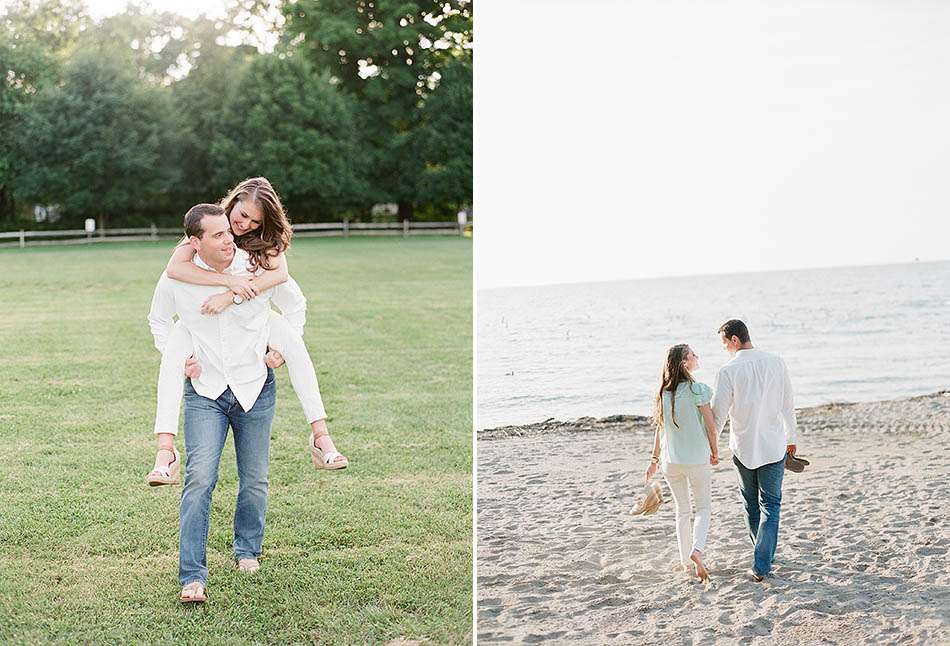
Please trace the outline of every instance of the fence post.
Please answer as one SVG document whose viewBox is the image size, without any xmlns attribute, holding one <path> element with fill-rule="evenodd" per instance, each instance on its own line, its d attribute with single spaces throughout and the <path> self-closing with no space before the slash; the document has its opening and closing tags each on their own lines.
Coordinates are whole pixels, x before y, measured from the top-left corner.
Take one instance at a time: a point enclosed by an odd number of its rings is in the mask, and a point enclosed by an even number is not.
<svg viewBox="0 0 950 646">
<path fill-rule="evenodd" d="M 404 237 L 409 235 L 409 220 L 404 218 L 403 223 L 403 231 Z"/>
<path fill-rule="evenodd" d="M 150 226 L 150 237 L 153 241 L 157 239 L 157 228 L 153 221 Z"/>
<path fill-rule="evenodd" d="M 25 234 L 24 230 L 21 229 L 19 233 L 19 247 L 24 249 L 25 245 Z"/>
<path fill-rule="evenodd" d="M 349 235 L 349 223 L 348 219 L 344 219 L 343 224 L 343 233 L 344 237 L 348 237 Z"/>
</svg>

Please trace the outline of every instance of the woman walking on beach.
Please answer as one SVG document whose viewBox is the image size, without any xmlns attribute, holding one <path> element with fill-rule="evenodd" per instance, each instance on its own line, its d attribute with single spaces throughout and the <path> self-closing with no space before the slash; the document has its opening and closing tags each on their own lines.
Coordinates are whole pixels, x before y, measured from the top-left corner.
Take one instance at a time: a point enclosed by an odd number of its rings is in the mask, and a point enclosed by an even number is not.
<svg viewBox="0 0 950 646">
<path fill-rule="evenodd" d="M 711 480 L 711 465 L 718 465 L 718 449 L 714 418 L 711 409 L 712 389 L 707 385 L 695 381 L 691 373 L 699 366 L 698 357 L 687 344 L 679 344 L 670 348 L 667 353 L 655 402 L 654 418 L 655 432 L 651 463 L 644 478 L 648 481 L 661 469 L 670 488 L 676 508 L 676 532 L 681 565 L 688 570 L 691 562 L 699 579 L 708 580 L 708 574 L 703 559 L 711 512 L 710 492 Z M 692 523 L 690 516 L 690 490 L 695 501 L 696 515 Z"/>
</svg>

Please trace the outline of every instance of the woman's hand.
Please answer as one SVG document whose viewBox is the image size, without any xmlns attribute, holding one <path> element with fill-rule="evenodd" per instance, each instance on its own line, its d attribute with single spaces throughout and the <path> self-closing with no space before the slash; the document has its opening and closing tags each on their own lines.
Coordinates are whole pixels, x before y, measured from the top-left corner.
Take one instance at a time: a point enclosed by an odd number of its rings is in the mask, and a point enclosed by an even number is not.
<svg viewBox="0 0 950 646">
<path fill-rule="evenodd" d="M 185 362 L 184 373 L 186 377 L 194 379 L 199 377 L 201 373 L 201 369 L 200 365 L 195 357 L 191 355 Z"/>
<path fill-rule="evenodd" d="M 253 299 L 260 291 L 258 287 L 254 284 L 252 279 L 236 276 L 227 276 L 226 281 L 227 287 L 235 294 L 247 300 Z"/>
<path fill-rule="evenodd" d="M 231 292 L 225 292 L 210 297 L 201 305 L 201 314 L 214 315 L 221 313 L 229 306 L 233 304 L 233 296 Z"/>
<path fill-rule="evenodd" d="M 265 354 L 264 359 L 265 365 L 272 369 L 278 368 L 285 363 L 283 356 L 277 350 L 270 350 Z"/>
<path fill-rule="evenodd" d="M 648 482 L 653 478 L 656 473 L 657 469 L 657 464 L 651 462 L 650 466 L 647 469 L 645 476 L 645 481 Z"/>
<path fill-rule="evenodd" d="M 710 457 L 710 465 L 716 466 L 719 462 L 719 457 L 717 453 L 712 453 Z"/>
</svg>

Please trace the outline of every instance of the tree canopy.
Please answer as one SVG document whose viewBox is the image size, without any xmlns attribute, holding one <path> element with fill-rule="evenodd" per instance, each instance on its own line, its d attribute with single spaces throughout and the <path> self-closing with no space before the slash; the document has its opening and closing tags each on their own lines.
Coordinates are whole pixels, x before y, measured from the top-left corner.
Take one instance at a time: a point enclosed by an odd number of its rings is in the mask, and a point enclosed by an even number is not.
<svg viewBox="0 0 950 646">
<path fill-rule="evenodd" d="M 91 216 L 111 226 L 178 223 L 183 212 L 195 202 L 218 200 L 230 186 L 250 175 L 270 177 L 295 221 L 368 218 L 374 203 L 398 202 L 400 218 L 423 214 L 449 219 L 472 199 L 472 19 L 470 2 L 355 2 L 339 0 L 244 0 L 234 5 L 229 19 L 189 18 L 132 4 L 122 13 L 94 21 L 80 0 L 15 0 L 0 11 L 0 131 L 0 228 L 21 227 L 31 216 L 33 204 L 57 204 L 67 227 Z M 247 36 L 248 23 L 268 24 L 277 46 L 266 53 Z"/>
</svg>

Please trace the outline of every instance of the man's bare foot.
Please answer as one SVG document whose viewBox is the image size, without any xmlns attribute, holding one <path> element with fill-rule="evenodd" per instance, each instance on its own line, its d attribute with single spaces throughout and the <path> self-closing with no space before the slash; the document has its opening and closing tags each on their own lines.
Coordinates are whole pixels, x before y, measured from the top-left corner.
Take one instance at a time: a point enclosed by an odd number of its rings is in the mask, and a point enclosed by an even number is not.
<svg viewBox="0 0 950 646">
<path fill-rule="evenodd" d="M 260 565 L 258 559 L 254 558 L 243 558 L 238 561 L 237 566 L 239 570 L 244 573 L 253 573 L 259 571 Z"/>
<path fill-rule="evenodd" d="M 693 550 L 690 556 L 690 560 L 695 564 L 696 574 L 702 582 L 709 580 L 709 575 L 702 558 L 702 553 L 698 550 Z"/>
</svg>

